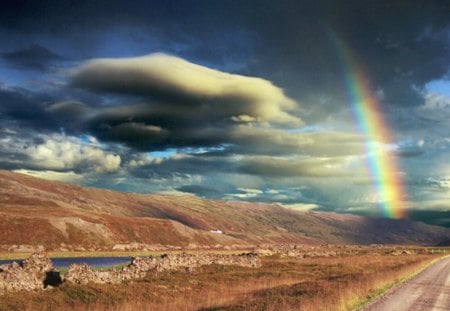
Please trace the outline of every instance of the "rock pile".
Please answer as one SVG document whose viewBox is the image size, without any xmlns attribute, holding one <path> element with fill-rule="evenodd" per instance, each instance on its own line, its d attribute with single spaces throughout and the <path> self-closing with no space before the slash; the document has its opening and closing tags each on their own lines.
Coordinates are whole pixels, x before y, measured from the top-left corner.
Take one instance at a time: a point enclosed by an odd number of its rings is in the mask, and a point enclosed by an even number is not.
<svg viewBox="0 0 450 311">
<path fill-rule="evenodd" d="M 402 249 L 404 250 L 394 250 L 389 253 L 389 254 L 393 256 L 408 255 L 417 254 L 412 250 Z"/>
<path fill-rule="evenodd" d="M 27 253 L 28 252 L 32 253 L 37 252 L 43 252 L 45 249 L 43 245 L 35 245 L 21 244 L 17 245 L 17 244 L 10 245 L 6 245 L 2 244 L 1 246 L 0 244 L 0 248 L 2 251 L 15 252 L 23 252 Z"/>
<path fill-rule="evenodd" d="M 5 265 L 0 266 L 0 294 L 9 291 L 18 291 L 22 290 L 29 291 L 43 289 L 49 285 L 54 285 L 58 283 L 59 273 L 54 268 L 52 263 L 45 253 L 46 252 L 37 252 L 32 255 L 21 263 L 19 264 L 15 262 Z M 59 277 L 59 283 L 61 280 Z"/>
<path fill-rule="evenodd" d="M 264 256 L 278 255 L 282 258 L 290 257 L 299 258 L 324 257 L 333 257 L 344 254 L 348 253 L 348 250 L 340 249 L 336 247 L 330 248 L 326 245 L 318 246 L 300 245 L 292 244 L 283 244 L 281 245 L 266 245 L 256 251 L 259 255 Z"/>
<path fill-rule="evenodd" d="M 85 264 L 74 264 L 70 266 L 65 278 L 66 281 L 78 284 L 96 283 L 103 284 L 108 283 L 112 284 L 122 282 L 126 280 L 143 278 L 149 271 L 154 273 L 171 270 L 183 270 L 190 271 L 199 266 L 215 264 L 220 265 L 234 265 L 238 266 L 256 268 L 261 266 L 261 262 L 259 256 L 253 253 L 249 253 L 237 255 L 201 254 L 198 255 L 181 253 L 183 254 L 167 254 L 157 257 L 139 258 L 135 258 L 131 264 L 119 270 L 94 270 Z"/>
<path fill-rule="evenodd" d="M 277 255 L 283 258 L 291 257 L 292 258 L 306 258 L 325 257 L 348 256 L 370 254 L 391 255 L 393 256 L 408 255 L 420 253 L 430 253 L 431 251 L 425 248 L 420 248 L 416 249 L 406 246 L 384 245 L 373 244 L 368 246 L 356 245 L 335 245 L 327 244 L 310 246 L 312 245 L 290 244 L 279 244 L 273 245 L 268 244 L 262 245 L 255 252 L 261 256 L 268 256 Z"/>
</svg>

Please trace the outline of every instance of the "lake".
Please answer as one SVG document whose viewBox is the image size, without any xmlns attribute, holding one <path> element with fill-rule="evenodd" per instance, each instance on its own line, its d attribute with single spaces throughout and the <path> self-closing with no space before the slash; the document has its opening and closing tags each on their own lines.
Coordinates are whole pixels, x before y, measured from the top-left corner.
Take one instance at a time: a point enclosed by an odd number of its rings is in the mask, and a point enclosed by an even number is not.
<svg viewBox="0 0 450 311">
<path fill-rule="evenodd" d="M 59 268 L 67 267 L 74 263 L 85 263 L 93 267 L 104 266 L 111 266 L 121 264 L 130 263 L 133 257 L 74 257 L 72 258 L 50 258 L 53 263 L 54 267 Z M 23 260 L 0 260 L 0 265 L 12 263 L 14 261 L 19 263 Z"/>
</svg>

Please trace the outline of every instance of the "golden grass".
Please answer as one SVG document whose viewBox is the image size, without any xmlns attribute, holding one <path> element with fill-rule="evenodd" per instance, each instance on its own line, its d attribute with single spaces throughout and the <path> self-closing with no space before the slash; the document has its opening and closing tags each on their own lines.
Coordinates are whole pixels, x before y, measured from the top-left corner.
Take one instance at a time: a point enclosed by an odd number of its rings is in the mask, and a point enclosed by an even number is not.
<svg viewBox="0 0 450 311">
<path fill-rule="evenodd" d="M 269 257 L 263 259 L 263 266 L 257 269 L 226 266 L 207 266 L 199 268 L 192 273 L 176 272 L 167 272 L 156 275 L 150 273 L 146 278 L 119 285 L 93 285 L 81 286 L 65 284 L 51 291 L 24 294 L 18 293 L 4 295 L 0 301 L 0 310 L 93 310 L 97 311 L 110 310 L 250 310 L 352 310 L 368 300 L 379 295 L 382 291 L 403 280 L 425 265 L 436 259 L 439 255 L 412 255 L 392 256 L 380 253 L 324 258 L 310 258 L 304 259 Z"/>
</svg>

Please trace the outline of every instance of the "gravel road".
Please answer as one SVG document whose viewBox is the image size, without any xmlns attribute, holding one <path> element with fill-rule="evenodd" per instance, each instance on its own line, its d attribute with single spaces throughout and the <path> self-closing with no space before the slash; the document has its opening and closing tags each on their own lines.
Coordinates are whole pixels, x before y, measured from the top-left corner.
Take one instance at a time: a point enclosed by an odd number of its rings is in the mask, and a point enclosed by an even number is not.
<svg viewBox="0 0 450 311">
<path fill-rule="evenodd" d="M 450 257 L 446 257 L 426 269 L 409 281 L 394 290 L 390 292 L 361 311 L 437 311 L 450 310 Z"/>
</svg>

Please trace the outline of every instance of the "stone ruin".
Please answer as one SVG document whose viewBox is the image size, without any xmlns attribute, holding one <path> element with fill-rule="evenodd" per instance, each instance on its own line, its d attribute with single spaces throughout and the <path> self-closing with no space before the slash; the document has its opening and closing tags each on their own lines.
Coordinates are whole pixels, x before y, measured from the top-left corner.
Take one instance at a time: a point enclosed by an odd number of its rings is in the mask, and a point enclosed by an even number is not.
<svg viewBox="0 0 450 311">
<path fill-rule="evenodd" d="M 246 267 L 256 268 L 261 266 L 261 261 L 258 255 L 254 253 L 246 253 L 239 255 L 199 254 L 166 254 L 158 257 L 136 258 L 127 266 L 120 269 L 102 270 L 96 270 L 85 264 L 74 264 L 70 266 L 68 271 L 62 280 L 59 273 L 53 266 L 52 262 L 47 256 L 45 252 L 33 253 L 33 255 L 19 264 L 15 262 L 0 266 L 0 294 L 13 291 L 25 291 L 40 290 L 57 286 L 66 281 L 78 284 L 96 283 L 99 284 L 116 284 L 128 280 L 137 279 L 145 277 L 147 273 L 156 273 L 171 270 L 178 270 L 191 271 L 197 267 L 207 265 L 217 264 L 218 265 L 232 265 Z"/>
<path fill-rule="evenodd" d="M 40 290 L 48 287 L 57 286 L 62 282 L 58 272 L 55 270 L 51 261 L 44 252 L 38 252 L 33 254 L 27 259 L 22 261 L 20 264 L 16 262 L 0 266 L 0 294 L 4 292 L 25 290 L 23 291 Z"/>
<path fill-rule="evenodd" d="M 143 278 L 147 273 L 151 272 L 156 273 L 164 271 L 177 270 L 184 270 L 189 272 L 200 266 L 216 264 L 219 265 L 232 265 L 246 267 L 257 268 L 261 266 L 261 261 L 258 255 L 253 253 L 247 253 L 239 255 L 200 254 L 190 254 L 182 253 L 180 254 L 165 254 L 158 257 L 139 258 L 135 258 L 129 265 L 118 270 L 94 270 L 85 264 L 75 264 L 71 265 L 65 277 L 65 281 L 69 281 L 73 283 L 80 284 L 96 283 L 103 284 L 108 283 L 112 284 L 116 283 L 120 283 L 127 280 Z"/>
</svg>

